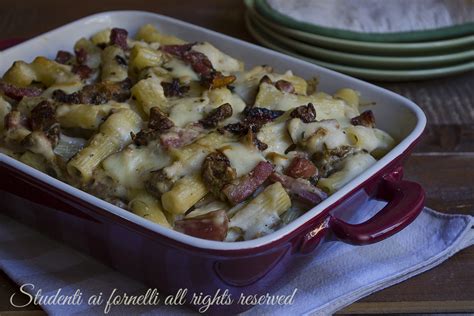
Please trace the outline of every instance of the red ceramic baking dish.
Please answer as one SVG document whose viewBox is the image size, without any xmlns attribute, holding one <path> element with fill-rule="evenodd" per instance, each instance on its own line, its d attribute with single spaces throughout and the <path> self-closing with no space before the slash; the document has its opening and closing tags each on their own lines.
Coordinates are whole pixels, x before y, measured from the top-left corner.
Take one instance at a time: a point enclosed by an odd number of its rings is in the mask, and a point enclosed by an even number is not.
<svg viewBox="0 0 474 316">
<path fill-rule="evenodd" d="M 272 283 L 279 278 L 299 260 L 315 254 L 314 249 L 330 235 L 344 242 L 361 245 L 380 241 L 396 233 L 413 221 L 423 208 L 424 192 L 418 184 L 403 180 L 402 164 L 423 132 L 426 122 L 425 116 L 419 107 L 409 100 L 376 86 L 294 58 L 174 19 L 146 12 L 128 11 L 115 11 L 92 15 L 0 52 L 0 74 L 4 73 L 15 59 L 31 60 L 38 55 L 53 57 L 58 50 L 71 48 L 77 38 L 88 36 L 106 27 L 119 27 L 127 29 L 132 35 L 143 24 L 152 23 L 165 33 L 173 34 L 190 41 L 197 40 L 209 41 L 222 50 L 244 61 L 247 67 L 268 63 L 280 71 L 290 70 L 305 78 L 318 77 L 321 90 L 331 93 L 345 86 L 360 91 L 370 110 L 374 112 L 378 126 L 396 138 L 398 145 L 374 165 L 320 204 L 278 231 L 254 240 L 230 243 L 199 239 L 162 227 L 57 180 L 5 155 L 0 154 L 0 189 L 1 211 L 20 221 L 25 223 L 46 234 L 73 246 L 118 270 L 166 293 L 174 293 L 181 288 L 187 288 L 189 292 L 213 294 L 219 289 L 228 289 L 233 296 L 272 292 Z M 363 212 L 364 204 L 370 199 L 382 199 L 388 202 L 375 216 L 363 223 L 351 224 L 341 219 L 358 212 Z M 214 306 L 212 312 L 238 313 L 250 307 L 235 304 L 230 306 Z"/>
</svg>

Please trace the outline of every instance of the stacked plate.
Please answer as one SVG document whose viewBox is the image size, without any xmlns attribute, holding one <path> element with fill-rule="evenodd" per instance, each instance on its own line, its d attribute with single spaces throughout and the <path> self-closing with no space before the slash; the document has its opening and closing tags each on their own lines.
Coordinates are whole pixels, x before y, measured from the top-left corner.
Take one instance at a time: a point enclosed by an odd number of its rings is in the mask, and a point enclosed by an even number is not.
<svg viewBox="0 0 474 316">
<path fill-rule="evenodd" d="M 269 5 L 266 0 L 245 0 L 247 8 L 246 17 L 246 25 L 249 31 L 258 42 L 270 48 L 352 76 L 370 80 L 393 81 L 408 81 L 439 77 L 474 70 L 474 22 L 432 30 L 391 33 L 362 33 L 325 27 L 296 20 L 276 10 Z M 474 11 L 474 4 L 471 4 Z"/>
</svg>

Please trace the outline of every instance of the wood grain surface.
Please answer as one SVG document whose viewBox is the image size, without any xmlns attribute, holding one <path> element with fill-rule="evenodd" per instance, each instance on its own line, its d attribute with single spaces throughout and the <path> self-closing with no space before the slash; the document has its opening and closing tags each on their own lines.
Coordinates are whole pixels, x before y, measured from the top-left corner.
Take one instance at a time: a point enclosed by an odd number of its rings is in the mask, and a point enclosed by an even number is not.
<svg viewBox="0 0 474 316">
<path fill-rule="evenodd" d="M 458 213 L 474 215 L 474 71 L 456 76 L 418 82 L 390 83 L 376 83 L 411 99 L 421 106 L 427 115 L 429 124 L 423 139 L 406 163 L 405 177 L 418 182 L 425 188 L 427 195 L 427 206 L 446 213 Z M 130 9 L 150 11 L 170 16 L 218 31 L 247 41 L 254 42 L 245 29 L 243 21 L 244 5 L 240 0 L 229 1 L 209 0 L 194 1 L 158 0 L 150 1 L 140 0 L 63 1 L 41 0 L 26 1 L 0 0 L 0 38 L 28 38 L 42 33 L 84 16 L 101 11 Z M 427 272 L 365 298 L 338 312 L 342 314 L 419 313 L 474 313 L 474 246 L 460 252 L 441 265 Z M 4 273 L 0 272 L 0 315 L 14 314 L 37 315 L 43 313 L 33 306 L 18 310 L 10 305 L 9 296 L 19 289 Z"/>
</svg>

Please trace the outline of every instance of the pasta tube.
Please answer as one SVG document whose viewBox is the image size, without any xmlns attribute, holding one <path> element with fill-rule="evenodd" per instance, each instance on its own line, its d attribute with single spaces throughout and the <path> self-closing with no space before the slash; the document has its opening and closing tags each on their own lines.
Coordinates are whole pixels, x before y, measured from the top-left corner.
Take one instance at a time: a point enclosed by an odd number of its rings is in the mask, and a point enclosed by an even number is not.
<svg viewBox="0 0 474 316">
<path fill-rule="evenodd" d="M 127 109 L 121 109 L 111 115 L 100 127 L 99 132 L 91 140 L 87 146 L 71 159 L 67 166 L 67 170 L 70 175 L 78 178 L 84 181 L 88 181 L 92 176 L 93 170 L 108 156 L 124 147 L 131 140 L 130 131 L 135 133 L 139 131 L 142 123 L 141 119 L 134 111 Z"/>
<path fill-rule="evenodd" d="M 231 219 L 228 228 L 243 232 L 243 238 L 247 240 L 255 238 L 271 232 L 274 227 L 280 220 L 279 216 L 291 207 L 291 199 L 280 183 L 276 182 L 266 188 L 245 206 L 236 213 Z M 234 238 L 237 239 L 239 236 L 235 234 L 230 234 L 230 238 Z"/>
<path fill-rule="evenodd" d="M 353 146 L 363 149 L 371 153 L 375 151 L 381 153 L 385 153 L 390 150 L 393 146 L 395 142 L 391 136 L 384 132 L 380 130 L 373 128 L 361 126 L 351 126 L 345 129 L 346 133 L 352 143 Z"/>
<path fill-rule="evenodd" d="M 171 228 L 171 226 L 168 221 L 158 200 L 152 196 L 145 192 L 139 192 L 129 203 L 129 207 L 133 213 L 151 221 L 166 227 Z"/>
<path fill-rule="evenodd" d="M 333 193 L 367 169 L 377 161 L 369 154 L 365 153 L 360 153 L 355 155 L 347 157 L 342 163 L 342 169 L 329 176 L 328 178 L 324 178 L 320 179 L 318 183 L 318 187 L 329 193 Z"/>
<path fill-rule="evenodd" d="M 183 214 L 202 198 L 208 193 L 208 189 L 201 179 L 200 175 L 193 175 L 189 176 L 186 176 L 178 180 L 174 185 L 171 190 L 163 194 L 161 198 L 164 209 L 169 212 L 176 214 Z"/>
<path fill-rule="evenodd" d="M 95 45 L 108 44 L 110 40 L 111 29 L 110 28 L 106 28 L 106 29 L 100 31 L 94 34 L 91 38 L 91 42 Z"/>
<path fill-rule="evenodd" d="M 154 26 L 150 24 L 146 24 L 140 28 L 136 36 L 138 40 L 143 40 L 149 43 L 153 42 L 157 42 L 163 45 L 172 45 L 185 44 L 185 41 L 174 36 L 168 35 L 163 34 L 157 30 Z"/>
<path fill-rule="evenodd" d="M 124 80 L 128 77 L 128 66 L 121 64 L 120 60 L 125 61 L 125 55 L 123 49 L 119 47 L 114 45 L 115 46 L 109 46 L 104 49 L 101 56 L 102 60 L 101 77 L 102 81 L 120 82 Z"/>
<path fill-rule="evenodd" d="M 29 85 L 35 80 L 37 80 L 37 75 L 33 68 L 27 63 L 23 61 L 17 61 L 13 63 L 13 64 L 4 75 L 3 78 L 6 82 L 19 86 L 24 87 Z"/>
<path fill-rule="evenodd" d="M 159 66 L 162 62 L 162 55 L 160 51 L 154 50 L 146 47 L 134 46 L 131 51 L 130 58 L 130 65 L 135 71 L 139 71 L 145 68 L 150 67 Z"/>
<path fill-rule="evenodd" d="M 161 85 L 161 80 L 154 77 L 141 80 L 133 86 L 131 90 L 132 94 L 136 99 L 144 113 L 149 114 L 151 108 L 156 106 L 163 112 L 168 112 L 166 99 L 163 88 Z"/>
<path fill-rule="evenodd" d="M 339 90 L 334 94 L 334 98 L 339 99 L 344 101 L 353 108 L 358 109 L 359 103 L 359 93 L 356 91 L 352 89 L 346 88 L 344 88 Z"/>
<path fill-rule="evenodd" d="M 87 57 L 85 61 L 85 64 L 89 67 L 93 69 L 99 68 L 101 63 L 101 58 L 102 52 L 100 48 L 94 43 L 84 38 L 79 39 L 74 46 L 74 50 L 77 51 L 83 50 L 87 53 Z"/>
<path fill-rule="evenodd" d="M 41 155 L 30 151 L 26 151 L 20 156 L 19 160 L 24 163 L 36 169 L 48 174 L 48 168 L 46 159 Z"/>
<path fill-rule="evenodd" d="M 30 65 L 22 61 L 15 62 L 9 70 L 5 74 L 3 78 L 5 81 L 20 86 L 28 86 L 34 81 L 40 82 L 49 87 L 50 86 L 57 83 L 67 83 L 80 81 L 79 77 L 71 72 L 71 66 L 61 64 L 43 57 L 37 57 Z"/>
<path fill-rule="evenodd" d="M 203 161 L 208 154 L 223 145 L 222 144 L 229 139 L 219 133 L 210 133 L 199 139 L 193 143 L 172 151 L 169 153 L 174 160 L 173 164 L 163 169 L 168 178 L 174 179 L 197 172 L 201 169 Z"/>
<path fill-rule="evenodd" d="M 90 130 L 97 130 L 103 121 L 111 112 L 113 110 L 124 108 L 129 108 L 129 105 L 124 103 L 115 103 L 113 102 L 100 105 L 83 104 L 65 105 L 61 105 L 57 107 L 56 114 L 58 121 L 63 128 L 80 128 Z"/>
</svg>

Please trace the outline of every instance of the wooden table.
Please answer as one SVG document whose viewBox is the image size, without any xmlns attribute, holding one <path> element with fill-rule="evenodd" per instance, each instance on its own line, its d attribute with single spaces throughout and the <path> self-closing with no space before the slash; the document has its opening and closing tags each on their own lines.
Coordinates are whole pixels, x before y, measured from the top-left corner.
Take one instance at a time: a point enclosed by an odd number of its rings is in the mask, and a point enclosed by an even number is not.
<svg viewBox="0 0 474 316">
<path fill-rule="evenodd" d="M 401 83 L 376 83 L 412 99 L 424 109 L 427 115 L 429 124 L 423 140 L 406 164 L 406 177 L 422 184 L 427 194 L 427 205 L 437 210 L 448 213 L 474 214 L 474 72 L 442 79 Z M 138 0 L 104 0 L 84 3 L 79 1 L 55 1 L 51 0 L 33 1 L 1 0 L 0 5 L 0 38 L 6 39 L 15 37 L 26 38 L 34 36 L 81 17 L 100 11 L 129 9 L 150 11 L 174 17 L 252 42 L 254 41 L 245 29 L 243 20 L 244 6 L 240 0 L 229 1 L 207 0 L 196 1 L 156 0 L 152 1 Z M 457 312 L 474 313 L 474 246 L 458 253 L 446 262 L 425 273 L 372 295 L 340 311 L 343 314 L 391 313 L 434 313 Z M 9 296 L 19 289 L 4 273 L 0 273 L 0 313 L 18 311 L 9 304 Z M 31 314 L 42 314 L 34 306 L 19 310 Z"/>
</svg>

